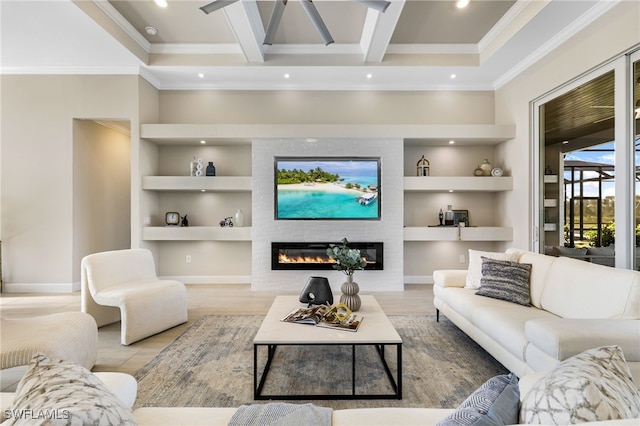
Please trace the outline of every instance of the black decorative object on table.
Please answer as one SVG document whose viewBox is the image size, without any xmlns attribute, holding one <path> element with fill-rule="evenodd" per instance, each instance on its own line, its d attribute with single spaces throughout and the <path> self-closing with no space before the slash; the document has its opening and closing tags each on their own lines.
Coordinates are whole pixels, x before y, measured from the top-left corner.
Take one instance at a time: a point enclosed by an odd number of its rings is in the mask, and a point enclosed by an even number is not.
<svg viewBox="0 0 640 426">
<path fill-rule="evenodd" d="M 327 304 L 333 305 L 333 295 L 327 278 L 323 277 L 311 276 L 308 280 L 300 295 L 299 300 L 300 302 L 309 304 L 307 306 Z"/>
<path fill-rule="evenodd" d="M 187 215 L 186 215 L 182 217 L 181 226 L 184 227 L 188 227 L 189 225 L 188 218 L 187 220 Z"/>
<path fill-rule="evenodd" d="M 215 176 L 216 174 L 216 170 L 214 164 L 213 166 L 213 162 L 209 161 L 207 166 L 206 169 L 206 176 Z"/>
</svg>

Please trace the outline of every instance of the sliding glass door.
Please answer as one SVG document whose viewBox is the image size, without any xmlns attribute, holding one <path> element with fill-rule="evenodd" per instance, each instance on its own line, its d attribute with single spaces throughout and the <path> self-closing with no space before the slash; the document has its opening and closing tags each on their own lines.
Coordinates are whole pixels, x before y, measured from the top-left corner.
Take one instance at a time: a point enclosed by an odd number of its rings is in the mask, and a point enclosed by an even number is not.
<svg viewBox="0 0 640 426">
<path fill-rule="evenodd" d="M 632 92 L 633 108 L 631 112 L 632 117 L 631 120 L 632 124 L 634 169 L 634 197 L 633 201 L 634 229 L 634 238 L 635 242 L 633 249 L 634 269 L 640 270 L 640 52 L 636 52 L 631 56 L 632 64 Z"/>
<path fill-rule="evenodd" d="M 537 126 L 534 132 L 534 139 L 538 145 L 533 168 L 538 172 L 536 188 L 536 231 L 534 235 L 534 249 L 540 252 L 560 256 L 568 256 L 603 265 L 639 269 L 637 246 L 640 242 L 640 184 L 638 177 L 640 158 L 638 143 L 640 122 L 640 51 L 619 58 L 547 95 L 533 103 L 533 118 Z"/>
</svg>

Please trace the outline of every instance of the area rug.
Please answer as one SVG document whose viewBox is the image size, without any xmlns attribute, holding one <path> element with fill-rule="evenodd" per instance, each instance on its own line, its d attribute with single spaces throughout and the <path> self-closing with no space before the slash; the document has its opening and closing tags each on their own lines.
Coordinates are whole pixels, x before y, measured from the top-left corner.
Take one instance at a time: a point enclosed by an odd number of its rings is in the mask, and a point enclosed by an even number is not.
<svg viewBox="0 0 640 426">
<path fill-rule="evenodd" d="M 253 403 L 253 339 L 264 317 L 260 316 L 212 315 L 200 318 L 144 367 L 135 373 L 138 384 L 138 397 L 134 408 L 158 406 L 170 407 L 189 406 L 212 407 L 232 407 Z M 336 409 L 359 407 L 431 407 L 454 408 L 490 377 L 506 373 L 506 369 L 454 325 L 445 318 L 436 323 L 435 316 L 388 316 L 403 340 L 402 400 L 360 400 L 350 401 L 328 400 L 301 401 Z M 265 383 L 264 393 L 312 393 L 321 394 L 349 393 L 351 386 L 351 347 L 322 346 L 304 347 L 280 346 L 277 350 Z M 391 393 L 391 388 L 381 366 L 379 356 L 373 348 L 357 346 L 356 351 L 356 387 L 358 392 Z M 395 348 L 387 347 L 386 358 L 395 375 Z M 261 364 L 266 358 L 266 349 L 261 355 Z M 312 327 L 309 325 L 295 324 L 300 327 Z"/>
</svg>

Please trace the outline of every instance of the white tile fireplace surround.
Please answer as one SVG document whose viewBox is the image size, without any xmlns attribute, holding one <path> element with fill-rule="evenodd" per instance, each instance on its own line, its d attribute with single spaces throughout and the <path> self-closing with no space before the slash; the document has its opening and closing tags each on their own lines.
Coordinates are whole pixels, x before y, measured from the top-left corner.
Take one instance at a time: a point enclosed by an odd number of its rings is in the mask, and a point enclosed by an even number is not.
<svg viewBox="0 0 640 426">
<path fill-rule="evenodd" d="M 304 139 L 253 140 L 252 153 L 252 174 L 253 178 L 252 199 L 253 231 L 252 240 L 252 290 L 279 290 L 294 291 L 302 289 L 309 276 L 324 276 L 328 278 L 333 290 L 339 292 L 341 284 L 346 280 L 343 273 L 332 270 L 307 271 L 271 270 L 271 243 L 275 241 L 301 242 L 340 241 L 345 237 L 352 241 L 384 242 L 384 270 L 356 271 L 355 280 L 360 286 L 361 291 L 403 291 L 403 211 L 404 207 L 403 178 L 404 145 L 402 139 L 320 139 L 316 142 L 310 142 Z M 381 161 L 381 174 L 380 197 L 382 211 L 381 220 L 275 220 L 274 215 L 274 157 L 341 157 L 379 157 Z"/>
</svg>

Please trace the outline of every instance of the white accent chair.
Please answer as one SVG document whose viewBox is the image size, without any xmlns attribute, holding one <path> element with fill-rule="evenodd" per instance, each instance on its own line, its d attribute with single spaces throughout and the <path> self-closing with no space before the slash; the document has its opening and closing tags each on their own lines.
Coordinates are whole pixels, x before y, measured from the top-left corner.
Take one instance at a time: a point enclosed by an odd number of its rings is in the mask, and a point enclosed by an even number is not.
<svg viewBox="0 0 640 426">
<path fill-rule="evenodd" d="M 185 284 L 174 280 L 161 280 L 157 278 L 152 253 L 146 249 L 127 249 L 95 253 L 84 257 L 81 266 L 81 310 L 93 316 L 99 327 L 116 322 L 121 320 L 121 344 L 127 345 L 183 323 L 187 321 L 187 296 Z"/>
</svg>

